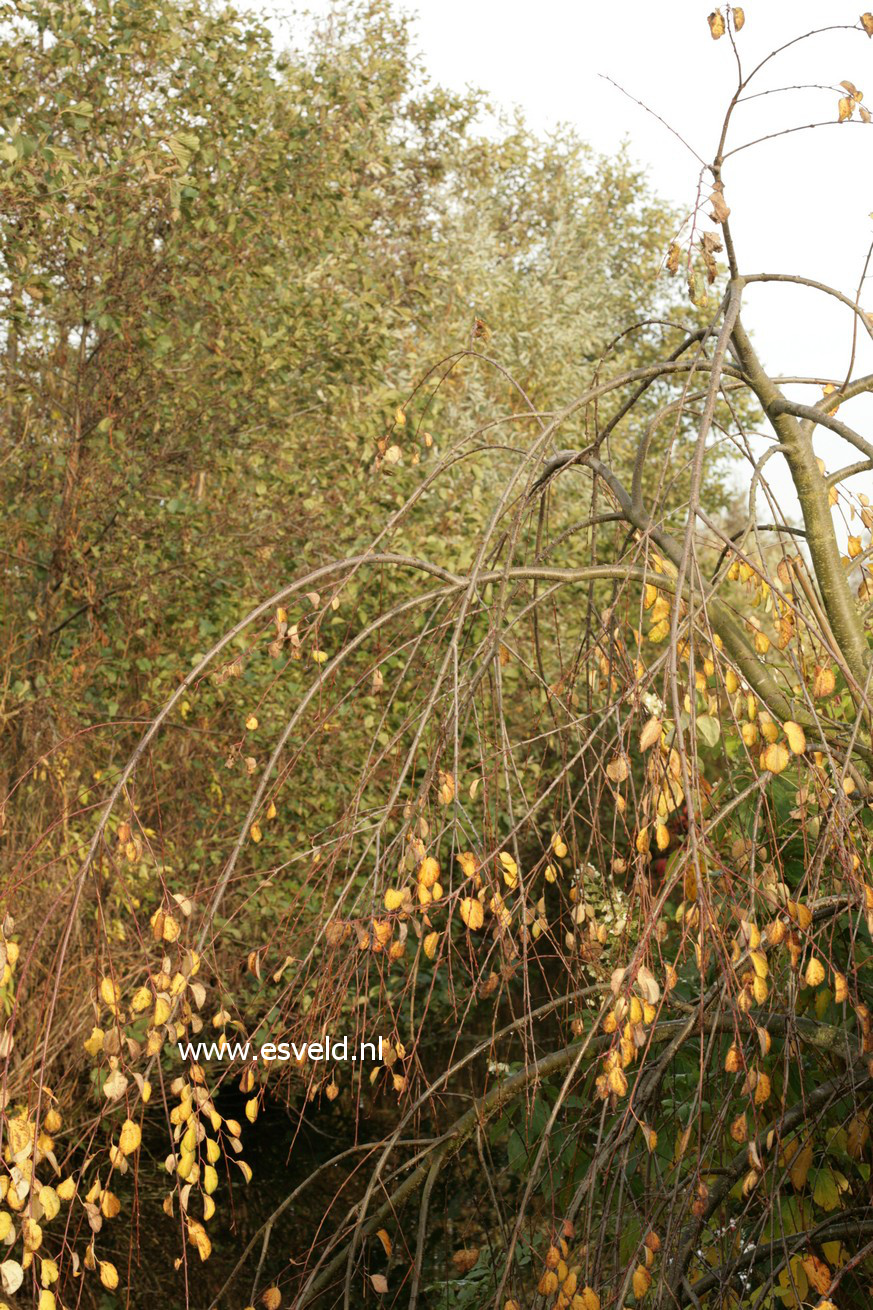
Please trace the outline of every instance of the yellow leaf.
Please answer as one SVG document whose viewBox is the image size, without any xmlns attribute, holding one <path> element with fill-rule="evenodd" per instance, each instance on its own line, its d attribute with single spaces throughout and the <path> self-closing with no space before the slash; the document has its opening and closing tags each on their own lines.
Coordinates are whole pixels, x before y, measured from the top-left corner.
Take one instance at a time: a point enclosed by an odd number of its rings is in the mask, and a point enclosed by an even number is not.
<svg viewBox="0 0 873 1310">
<path fill-rule="evenodd" d="M 758 1079 L 756 1084 L 754 1098 L 755 1104 L 760 1106 L 766 1103 L 770 1096 L 771 1092 L 771 1083 L 768 1075 L 762 1072 L 758 1074 Z"/>
<path fill-rule="evenodd" d="M 802 727 L 794 721 L 788 721 L 783 724 L 783 729 L 787 738 L 790 749 L 795 755 L 802 755 L 806 750 L 807 746 L 805 733 Z"/>
<path fill-rule="evenodd" d="M 644 1265 L 638 1265 L 633 1273 L 632 1284 L 635 1297 L 639 1300 L 645 1297 L 651 1285 L 651 1275 Z"/>
<path fill-rule="evenodd" d="M 848 987 L 846 977 L 841 973 L 837 972 L 834 976 L 834 999 L 837 1004 L 842 1004 L 848 999 Z"/>
<path fill-rule="evenodd" d="M 439 932 L 432 932 L 426 935 L 423 941 L 423 947 L 425 954 L 428 959 L 433 959 L 435 956 L 439 939 Z"/>
<path fill-rule="evenodd" d="M 628 1088 L 627 1080 L 624 1074 L 620 1068 L 613 1068 L 609 1070 L 608 1083 L 610 1090 L 618 1096 L 622 1096 L 626 1095 Z"/>
<path fill-rule="evenodd" d="M 256 822 L 251 825 L 250 832 L 250 836 L 252 841 L 257 844 L 262 840 L 262 831 L 258 823 Z"/>
<path fill-rule="evenodd" d="M 398 909 L 403 905 L 406 894 L 404 890 L 390 888 L 385 892 L 384 901 L 385 909 L 390 912 Z"/>
<path fill-rule="evenodd" d="M 582 1289 L 581 1293 L 577 1293 L 577 1297 L 581 1297 L 582 1303 L 584 1310 L 601 1310 L 601 1301 L 599 1296 L 591 1287 L 587 1286 Z"/>
<path fill-rule="evenodd" d="M 131 1008 L 134 1013 L 140 1013 L 149 1007 L 152 1002 L 152 993 L 149 987 L 145 986 L 141 986 L 135 993 L 131 1001 Z"/>
<path fill-rule="evenodd" d="M 745 16 L 743 8 L 739 7 L 735 7 L 732 11 L 735 31 L 738 32 L 743 28 L 745 21 Z"/>
<path fill-rule="evenodd" d="M 41 1261 L 40 1278 L 44 1287 L 57 1282 L 59 1277 L 59 1269 L 55 1260 L 44 1257 Z"/>
<path fill-rule="evenodd" d="M 499 856 L 499 860 L 503 870 L 504 881 L 510 888 L 514 888 L 518 882 L 518 867 L 516 862 L 512 856 L 506 852 L 501 852 Z"/>
<path fill-rule="evenodd" d="M 207 1195 L 211 1195 L 218 1187 L 218 1177 L 217 1172 L 213 1165 L 205 1165 L 203 1172 L 203 1189 Z"/>
<path fill-rule="evenodd" d="M 838 122 L 841 123 L 851 119 L 854 109 L 855 102 L 853 98 L 847 96 L 839 98 L 838 107 Z"/>
<path fill-rule="evenodd" d="M 394 420 L 397 427 L 404 427 L 406 423 L 406 416 L 402 407 L 399 407 L 395 412 Z"/>
<path fill-rule="evenodd" d="M 625 781 L 628 776 L 628 769 L 627 762 L 624 756 L 619 755 L 614 757 L 606 767 L 606 773 L 611 782 L 618 783 Z"/>
<path fill-rule="evenodd" d="M 196 1249 L 203 1263 L 210 1257 L 212 1247 L 211 1240 L 202 1224 L 195 1220 L 188 1219 L 188 1233 L 189 1239 Z"/>
<path fill-rule="evenodd" d="M 170 1016 L 171 1012 L 171 1007 L 169 1001 L 161 996 L 157 996 L 155 1003 L 154 1016 L 153 1021 L 154 1027 L 159 1027 L 166 1023 Z"/>
<path fill-rule="evenodd" d="M 281 1293 L 278 1287 L 272 1286 L 264 1291 L 261 1298 L 262 1303 L 266 1310 L 278 1310 L 281 1305 L 282 1299 Z"/>
<path fill-rule="evenodd" d="M 808 985 L 812 987 L 819 986 L 824 980 L 826 976 L 824 967 L 819 959 L 812 957 L 809 961 L 805 974 L 805 979 Z"/>
<path fill-rule="evenodd" d="M 862 545 L 861 538 L 854 535 L 849 535 L 847 543 L 847 550 L 850 558 L 857 558 L 862 552 Z"/>
<path fill-rule="evenodd" d="M 662 729 L 662 724 L 660 718 L 654 717 L 648 720 L 643 729 L 640 736 L 639 743 L 640 750 L 644 752 L 648 750 L 660 740 Z"/>
<path fill-rule="evenodd" d="M 551 847 L 556 857 L 563 858 L 568 854 L 568 848 L 561 834 L 553 834 L 551 842 Z"/>
<path fill-rule="evenodd" d="M 451 803 L 455 795 L 455 785 L 453 773 L 440 771 L 439 776 L 439 787 L 438 792 L 441 803 L 447 805 Z"/>
<path fill-rule="evenodd" d="M 867 12 L 861 15 L 860 20 L 865 31 L 869 37 L 873 37 L 873 13 Z"/>
<path fill-rule="evenodd" d="M 456 857 L 459 864 L 466 878 L 473 878 L 477 871 L 477 861 L 473 852 L 468 851 L 460 854 Z"/>
<path fill-rule="evenodd" d="M 56 1310 L 56 1299 L 53 1293 L 49 1290 L 43 1289 L 40 1293 L 38 1304 L 38 1310 Z"/>
<path fill-rule="evenodd" d="M 761 754 L 760 761 L 762 768 L 775 774 L 781 774 L 788 766 L 790 757 L 787 749 L 782 743 L 770 743 Z"/>
<path fill-rule="evenodd" d="M 484 910 L 481 902 L 473 898 L 464 898 L 461 902 L 460 909 L 461 919 L 470 930 L 477 930 L 482 927 L 484 920 Z"/>
<path fill-rule="evenodd" d="M 251 732 L 256 731 L 259 725 L 259 722 L 256 716 L 252 714 L 246 720 L 246 729 Z"/>
<path fill-rule="evenodd" d="M 117 1289 L 119 1281 L 117 1270 L 115 1266 L 111 1262 L 105 1261 L 99 1261 L 99 1275 L 101 1283 L 109 1290 L 113 1290 Z"/>
<path fill-rule="evenodd" d="M 56 1191 L 51 1186 L 46 1186 L 39 1189 L 39 1201 L 44 1213 L 45 1220 L 50 1221 L 56 1217 L 60 1210 L 60 1200 Z"/>
<path fill-rule="evenodd" d="M 141 1130 L 138 1124 L 128 1118 L 124 1122 L 121 1129 L 119 1144 L 120 1149 L 125 1156 L 132 1154 L 138 1149 L 141 1143 Z"/>
<path fill-rule="evenodd" d="M 384 1228 L 377 1231 L 376 1236 L 379 1240 L 382 1246 L 386 1256 L 390 1258 L 392 1251 L 392 1244 L 390 1236 Z"/>
<path fill-rule="evenodd" d="M 119 997 L 119 991 L 117 986 L 111 978 L 105 977 L 100 981 L 100 995 L 105 1004 L 112 1009 L 117 1008 Z"/>
<path fill-rule="evenodd" d="M 438 862 L 432 857 L 426 857 L 422 861 L 419 867 L 418 874 L 419 883 L 426 888 L 431 888 L 437 881 L 439 877 L 440 871 Z"/>
<path fill-rule="evenodd" d="M 768 976 L 769 968 L 766 956 L 761 951 L 751 951 L 749 957 L 753 966 L 756 975 L 761 978 L 765 978 Z"/>
<path fill-rule="evenodd" d="M 245 1107 L 245 1114 L 250 1123 L 254 1123 L 258 1115 L 259 1103 L 257 1097 L 253 1097 L 246 1102 Z"/>
<path fill-rule="evenodd" d="M 714 10 L 708 17 L 708 22 L 712 37 L 715 41 L 725 34 L 725 22 L 720 10 Z"/>
</svg>

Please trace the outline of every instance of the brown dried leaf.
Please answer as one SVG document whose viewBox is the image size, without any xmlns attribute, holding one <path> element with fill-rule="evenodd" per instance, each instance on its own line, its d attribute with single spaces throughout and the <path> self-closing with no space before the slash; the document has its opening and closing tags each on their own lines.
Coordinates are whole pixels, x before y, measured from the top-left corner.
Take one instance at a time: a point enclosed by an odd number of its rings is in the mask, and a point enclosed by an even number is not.
<svg viewBox="0 0 873 1310">
<path fill-rule="evenodd" d="M 480 1250 L 477 1246 L 473 1248 L 465 1248 L 454 1252 L 452 1256 L 452 1262 L 457 1272 L 462 1275 L 470 1271 L 476 1264 L 479 1258 Z"/>
</svg>

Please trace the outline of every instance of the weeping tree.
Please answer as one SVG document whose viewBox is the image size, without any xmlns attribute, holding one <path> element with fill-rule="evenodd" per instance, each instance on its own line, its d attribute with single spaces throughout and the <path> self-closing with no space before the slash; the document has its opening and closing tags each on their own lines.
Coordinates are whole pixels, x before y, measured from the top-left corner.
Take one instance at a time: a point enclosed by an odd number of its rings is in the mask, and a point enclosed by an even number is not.
<svg viewBox="0 0 873 1310">
<path fill-rule="evenodd" d="M 774 62 L 744 71 L 741 9 L 711 14 L 711 35 L 735 51 L 739 77 L 694 212 L 665 255 L 666 273 L 686 272 L 692 306 L 683 322 L 642 323 L 643 359 L 616 367 L 614 349 L 591 362 L 579 394 L 559 412 L 542 412 L 517 378 L 513 412 L 457 431 L 359 552 L 306 570 L 252 609 L 196 661 L 101 795 L 87 794 L 91 833 L 63 893 L 64 932 L 47 977 L 39 974 L 40 933 L 19 943 L 10 907 L 4 930 L 5 1057 L 3 1287 L 55 1306 L 117 1290 L 129 1262 L 130 1304 L 137 1304 L 135 1203 L 169 1233 L 181 1304 L 544 1307 L 866 1307 L 873 1278 L 870 1119 L 873 1102 L 871 798 L 870 505 L 857 479 L 873 468 L 873 446 L 850 422 L 851 401 L 873 389 L 852 363 L 842 378 L 777 377 L 765 367 L 743 316 L 748 286 L 786 280 L 841 303 L 859 341 L 873 330 L 858 298 L 807 279 L 747 271 L 731 236 L 730 172 L 735 104 Z M 191 741 L 190 754 L 244 768 L 250 786 L 244 813 L 227 813 L 220 795 L 209 841 L 221 847 L 217 873 L 167 866 L 161 821 L 174 802 L 154 781 L 161 745 L 215 685 L 225 694 L 226 727 Z M 267 1107 L 285 1104 L 298 1120 L 351 1125 L 346 1142 L 248 1228 L 218 1277 L 209 1224 L 258 1186 L 245 1157 Z M 67 965 L 84 936 L 96 953 L 85 1050 L 100 1113 L 65 1146 L 57 1015 L 74 1012 Z M 469 465 L 486 471 L 470 484 L 487 509 L 459 564 L 434 523 L 432 558 L 407 545 L 442 504 L 437 491 Z M 331 753 L 341 803 L 320 826 L 284 828 L 290 797 L 312 787 L 313 766 L 362 721 L 370 738 L 365 760 Z M 379 451 L 373 476 L 389 478 L 422 435 L 429 402 L 459 363 L 453 359 L 413 394 Z M 748 501 L 731 521 L 704 494 L 727 449 L 746 462 Z M 301 1048 L 330 1034 L 383 1045 L 377 1059 L 323 1062 Z M 15 1041 L 28 990 L 43 997 L 43 1024 L 33 1041 Z M 781 508 L 767 475 L 771 459 L 787 466 L 800 511 Z M 867 122 L 860 90 L 836 88 L 838 124 Z M 178 1043 L 209 1039 L 236 1057 L 180 1059 Z M 38 890 L 47 874 L 43 842 L 15 882 Z M 492 368 L 478 322 L 462 355 Z M 844 455 L 830 471 L 815 453 L 822 432 Z M 255 1057 L 281 1040 L 300 1048 L 289 1061 Z M 136 878 L 145 855 L 154 873 L 147 887 Z"/>
</svg>

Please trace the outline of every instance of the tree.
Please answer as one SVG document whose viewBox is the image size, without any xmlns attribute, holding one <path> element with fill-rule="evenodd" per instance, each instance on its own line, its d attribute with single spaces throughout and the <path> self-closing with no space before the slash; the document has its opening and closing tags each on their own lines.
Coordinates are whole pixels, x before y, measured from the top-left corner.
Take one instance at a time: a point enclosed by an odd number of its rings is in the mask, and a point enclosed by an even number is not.
<svg viewBox="0 0 873 1310">
<path fill-rule="evenodd" d="M 91 1153 L 76 1139 L 37 1213 L 6 1185 L 18 1247 L 4 1269 L 14 1285 L 63 1204 L 86 1230 L 59 1242 L 60 1277 L 72 1288 L 74 1246 L 107 1289 L 118 1284 L 110 1220 L 155 1101 L 173 1128 L 164 1211 L 179 1223 L 186 1298 L 210 1276 L 208 1227 L 218 1197 L 250 1176 L 244 1153 L 264 1104 L 341 1104 L 368 1129 L 324 1163 L 343 1178 L 320 1223 L 290 1247 L 271 1240 L 312 1183 L 303 1178 L 251 1232 L 228 1274 L 207 1287 L 213 1307 L 245 1277 L 266 1304 L 362 1304 L 389 1296 L 398 1304 L 610 1306 L 865 1306 L 873 1273 L 869 1170 L 873 1032 L 870 1010 L 870 660 L 867 561 L 873 514 L 848 479 L 873 467 L 873 447 L 836 411 L 873 387 L 852 369 L 801 405 L 765 369 L 744 321 L 745 288 L 771 275 L 748 273 L 732 240 L 728 147 L 736 102 L 762 71 L 741 72 L 742 10 L 711 15 L 712 35 L 738 50 L 739 83 L 708 169 L 707 200 L 687 243 L 664 250 L 668 271 L 685 264 L 692 300 L 687 321 L 647 328 L 616 356 L 596 328 L 584 389 L 566 406 L 543 414 L 524 379 L 504 378 L 520 402 L 486 417 L 487 394 L 471 388 L 472 424 L 450 426 L 423 472 L 408 458 L 415 400 L 398 407 L 392 434 L 380 433 L 372 476 L 384 479 L 387 514 L 366 548 L 309 566 L 217 637 L 162 707 L 94 806 L 89 829 L 64 814 L 51 856 L 83 848 L 55 907 L 63 928 L 50 977 L 35 981 L 36 940 L 6 924 L 11 1021 L 3 1043 L 16 1094 L 5 1115 L 11 1157 L 25 1184 L 48 1177 L 62 1120 L 51 1098 L 69 1087 L 53 1034 L 82 998 L 73 934 L 98 944 L 88 1061 L 112 1146 Z M 178 1065 L 175 1043 L 209 1031 L 261 1043 L 348 1032 L 351 1042 L 384 1038 L 380 1061 L 326 1066 L 317 1059 Z M 161 754 L 176 732 L 188 738 L 187 778 L 224 756 L 247 782 L 224 793 L 215 770 L 212 825 L 187 834 L 221 856 L 196 877 L 184 865 L 189 795 L 167 792 Z M 475 269 L 522 267 L 530 306 L 562 240 L 547 202 L 573 172 L 553 157 L 521 256 L 500 245 L 501 221 L 465 257 Z M 739 529 L 707 503 L 726 441 L 747 459 L 750 497 Z M 443 537 L 460 490 L 481 502 L 474 541 L 455 557 Z M 766 481 L 772 456 L 786 460 L 803 520 L 787 521 Z M 853 461 L 828 474 L 814 452 L 818 428 L 849 444 Z M 776 441 L 758 458 L 744 418 L 759 406 Z M 566 377 L 531 346 L 525 362 L 547 391 Z M 487 368 L 484 315 L 462 353 L 467 367 Z M 835 127 L 862 118 L 861 92 L 842 86 Z M 230 1070 L 244 1097 L 246 1130 L 219 1097 Z M 465 194 L 443 208 L 445 232 L 470 231 Z M 196 746 L 185 729 L 201 698 L 209 708 L 209 738 Z M 459 484 L 456 471 L 473 448 L 494 472 Z M 796 277 L 811 293 L 834 295 L 869 334 L 859 301 Z M 35 888 L 55 869 L 37 849 L 21 877 Z M 862 523 L 841 550 L 833 507 Z M 502 422 L 531 424 L 525 442 L 492 438 Z M 301 822 L 300 793 L 322 823 Z M 47 1016 L 34 1034 L 35 995 Z"/>
</svg>

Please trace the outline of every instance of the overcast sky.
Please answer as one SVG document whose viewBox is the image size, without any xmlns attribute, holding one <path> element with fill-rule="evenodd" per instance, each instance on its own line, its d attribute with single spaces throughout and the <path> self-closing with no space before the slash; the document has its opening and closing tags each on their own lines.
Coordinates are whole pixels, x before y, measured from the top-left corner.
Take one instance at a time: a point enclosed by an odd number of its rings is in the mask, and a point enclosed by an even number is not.
<svg viewBox="0 0 873 1310">
<path fill-rule="evenodd" d="M 736 63 L 727 37 L 713 41 L 707 21 L 712 0 L 407 0 L 401 8 L 414 16 L 418 44 L 433 78 L 451 88 L 479 87 L 502 107 L 520 106 L 531 125 L 545 132 L 564 121 L 599 151 L 613 151 L 626 139 L 635 160 L 646 167 L 653 188 L 686 212 L 694 205 L 701 163 L 663 124 L 603 79 L 610 76 L 675 128 L 703 160 L 713 156 L 726 103 L 736 86 Z M 847 78 L 873 99 L 873 42 L 859 28 L 859 6 L 852 0 L 749 0 L 737 44 L 746 72 L 774 48 L 814 28 L 843 23 L 850 29 L 828 32 L 791 47 L 761 71 L 750 91 L 790 86 L 799 88 L 755 99 L 738 108 L 728 148 L 781 128 L 815 122 L 828 124 L 740 152 L 724 166 L 725 187 L 742 272 L 796 272 L 830 284 L 854 298 L 873 231 L 873 124 L 837 124 L 839 83 Z M 824 296 L 798 288 L 768 285 L 748 290 L 746 315 L 766 364 L 782 374 L 844 377 L 852 330 L 852 313 Z M 843 463 L 847 448 L 820 430 L 816 447 L 832 469 Z M 873 430 L 873 402 L 863 399 L 846 408 L 846 417 L 864 432 Z M 865 338 L 855 371 L 873 371 L 873 348 Z M 327 13 L 330 0 L 310 0 L 309 10 Z M 861 303 L 873 311 L 873 275 Z M 278 0 L 292 13 L 292 0 Z"/>
</svg>

